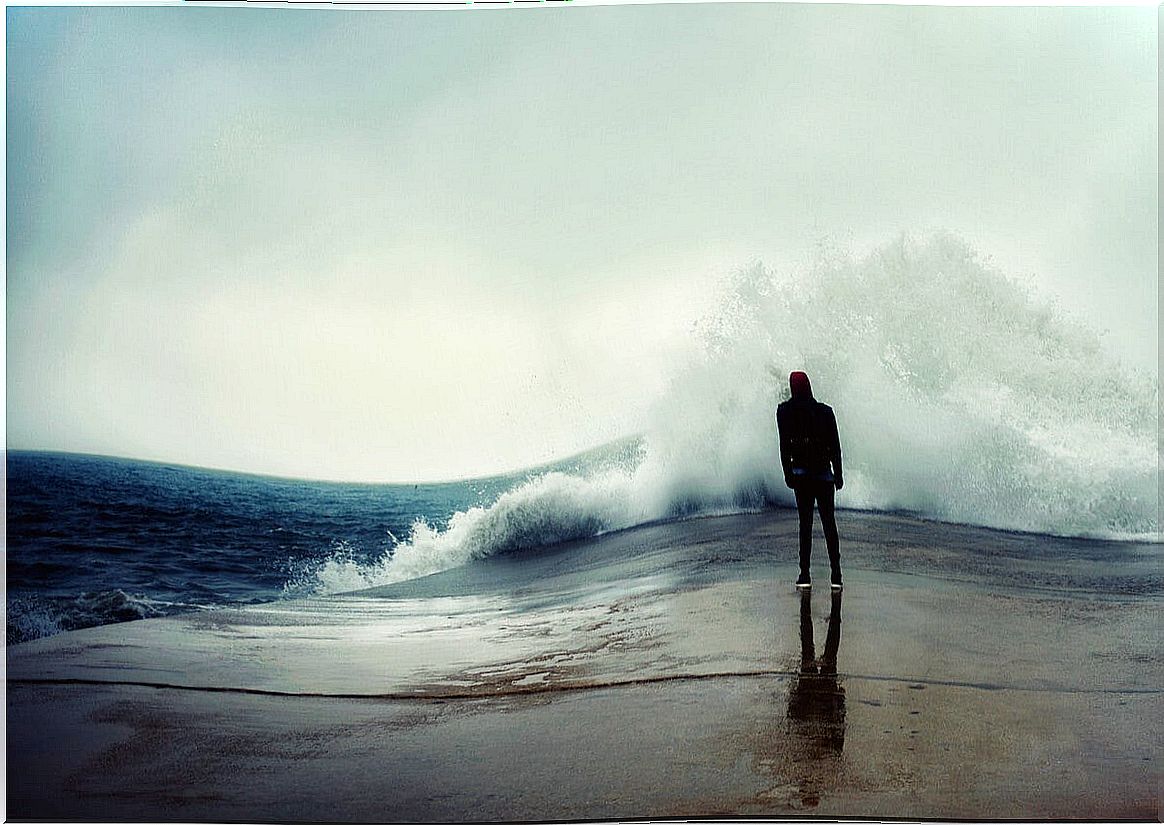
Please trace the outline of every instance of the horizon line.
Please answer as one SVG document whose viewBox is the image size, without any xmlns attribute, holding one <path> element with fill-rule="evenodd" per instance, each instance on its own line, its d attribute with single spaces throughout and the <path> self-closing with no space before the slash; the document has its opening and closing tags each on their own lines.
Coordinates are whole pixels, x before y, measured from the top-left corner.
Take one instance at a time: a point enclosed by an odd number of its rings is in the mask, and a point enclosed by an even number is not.
<svg viewBox="0 0 1164 825">
<path fill-rule="evenodd" d="M 454 478 L 431 480 L 376 480 L 297 476 L 228 467 L 186 463 L 182 461 L 66 449 L 15 447 L 5 444 L 5 477 L 7 477 L 7 456 L 13 453 L 40 454 L 137 462 L 141 463 L 207 472 L 231 474 L 280 481 L 345 485 L 390 486 L 435 486 L 490 481 L 520 474 L 545 470 L 555 465 L 570 461 L 604 448 L 641 438 L 643 434 L 639 433 L 619 437 L 575 451 L 567 455 L 525 466 L 481 475 L 470 475 Z"/>
</svg>

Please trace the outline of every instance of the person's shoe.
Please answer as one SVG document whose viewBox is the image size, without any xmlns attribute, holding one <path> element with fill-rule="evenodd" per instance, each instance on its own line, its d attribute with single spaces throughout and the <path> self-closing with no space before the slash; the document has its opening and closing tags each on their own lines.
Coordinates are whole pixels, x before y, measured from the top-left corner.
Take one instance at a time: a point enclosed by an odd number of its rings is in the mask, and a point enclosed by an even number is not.
<svg viewBox="0 0 1164 825">
<path fill-rule="evenodd" d="M 811 588 L 811 583 L 809 575 L 801 572 L 796 582 L 796 587 L 802 589 L 807 589 Z"/>
<path fill-rule="evenodd" d="M 834 573 L 831 578 L 831 589 L 840 591 L 843 587 L 841 575 L 838 573 Z"/>
</svg>

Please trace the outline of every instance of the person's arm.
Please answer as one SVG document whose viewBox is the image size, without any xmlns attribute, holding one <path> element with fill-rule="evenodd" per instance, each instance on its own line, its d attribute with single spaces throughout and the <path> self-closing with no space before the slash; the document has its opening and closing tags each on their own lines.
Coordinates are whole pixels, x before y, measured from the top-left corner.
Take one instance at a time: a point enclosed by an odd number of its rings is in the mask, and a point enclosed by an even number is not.
<svg viewBox="0 0 1164 825">
<path fill-rule="evenodd" d="M 784 478 L 787 487 L 793 487 L 792 476 L 791 439 L 789 433 L 790 428 L 786 420 L 786 410 L 778 406 L 776 413 L 776 419 L 779 436 L 780 455 Z"/>
<path fill-rule="evenodd" d="M 840 445 L 838 429 L 834 412 L 831 416 L 832 459 L 834 475 L 835 489 L 840 490 L 843 486 L 842 454 Z"/>
</svg>

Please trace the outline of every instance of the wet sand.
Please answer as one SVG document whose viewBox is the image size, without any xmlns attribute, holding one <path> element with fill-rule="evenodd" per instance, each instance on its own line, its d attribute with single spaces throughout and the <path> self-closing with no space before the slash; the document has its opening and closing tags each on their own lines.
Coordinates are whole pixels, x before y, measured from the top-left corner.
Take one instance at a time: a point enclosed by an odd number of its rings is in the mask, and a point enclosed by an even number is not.
<svg viewBox="0 0 1164 825">
<path fill-rule="evenodd" d="M 807 598 L 795 590 L 795 513 L 773 511 L 640 528 L 555 549 L 512 554 L 412 582 L 342 596 L 136 622 L 69 633 L 8 649 L 8 818 L 17 819 L 397 821 L 611 819 L 739 814 L 927 818 L 1158 819 L 1161 782 L 1160 546 L 1063 540 L 928 523 L 900 516 L 841 514 L 847 589 L 836 599 L 821 585 Z M 821 551 L 813 573 L 825 583 L 828 566 Z"/>
</svg>

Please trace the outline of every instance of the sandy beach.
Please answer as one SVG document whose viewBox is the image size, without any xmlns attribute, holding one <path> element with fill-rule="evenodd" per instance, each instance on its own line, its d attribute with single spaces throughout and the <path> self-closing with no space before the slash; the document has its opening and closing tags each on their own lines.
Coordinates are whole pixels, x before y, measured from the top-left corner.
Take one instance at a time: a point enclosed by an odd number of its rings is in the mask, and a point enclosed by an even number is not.
<svg viewBox="0 0 1164 825">
<path fill-rule="evenodd" d="M 841 513 L 844 594 L 830 594 L 822 542 L 814 559 L 817 588 L 807 597 L 794 590 L 796 513 L 775 511 L 653 525 L 548 549 L 497 556 L 425 578 L 345 595 L 183 615 L 76 631 L 8 648 L 8 815 L 9 819 L 388 821 L 531 820 L 739 815 L 888 818 L 1158 819 L 1161 783 L 1160 545 L 1053 538 L 934 523 L 899 515 Z"/>
</svg>

